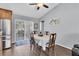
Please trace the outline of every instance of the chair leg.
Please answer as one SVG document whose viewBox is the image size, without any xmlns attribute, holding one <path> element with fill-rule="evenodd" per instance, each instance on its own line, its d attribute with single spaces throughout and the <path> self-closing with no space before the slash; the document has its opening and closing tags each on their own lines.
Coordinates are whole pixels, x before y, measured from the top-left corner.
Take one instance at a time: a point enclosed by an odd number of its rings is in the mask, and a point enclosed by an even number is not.
<svg viewBox="0 0 79 59">
<path fill-rule="evenodd" d="M 30 50 L 34 50 L 35 45 L 31 44 L 30 46 Z"/>
<path fill-rule="evenodd" d="M 51 47 L 52 51 L 54 51 L 54 46 Z"/>
<path fill-rule="evenodd" d="M 42 48 L 41 46 L 37 46 L 36 49 L 36 51 L 40 57 Z"/>
<path fill-rule="evenodd" d="M 51 46 L 53 51 L 54 51 L 55 47 L 55 45 L 53 45 Z"/>
<path fill-rule="evenodd" d="M 32 48 L 32 44 L 30 44 L 30 51 Z"/>
<path fill-rule="evenodd" d="M 49 51 L 50 53 L 49 47 L 46 47 L 46 53 L 48 57 L 49 55 Z"/>
<path fill-rule="evenodd" d="M 46 50 L 49 51 L 49 49 L 50 48 L 46 47 Z"/>
</svg>

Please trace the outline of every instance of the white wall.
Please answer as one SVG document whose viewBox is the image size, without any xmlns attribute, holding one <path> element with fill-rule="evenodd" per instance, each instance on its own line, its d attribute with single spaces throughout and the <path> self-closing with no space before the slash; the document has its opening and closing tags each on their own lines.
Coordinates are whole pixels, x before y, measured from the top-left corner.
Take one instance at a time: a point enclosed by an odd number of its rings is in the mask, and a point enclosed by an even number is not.
<svg viewBox="0 0 79 59">
<path fill-rule="evenodd" d="M 51 12 L 43 18 L 40 20 L 45 20 L 45 28 L 44 26 L 45 31 L 48 30 L 51 32 L 56 32 L 57 34 L 56 44 L 59 44 L 60 45 L 71 49 L 73 46 L 73 45 L 78 43 L 79 45 L 79 4 L 75 3 L 77 4 L 70 3 L 72 4 L 64 3 L 66 4 L 59 4 L 59 6 L 58 6 L 53 10 L 51 11 L 53 12 Z M 54 26 L 50 25 L 49 23 L 52 18 L 57 18 L 61 21 L 60 22 L 58 25 Z"/>
</svg>

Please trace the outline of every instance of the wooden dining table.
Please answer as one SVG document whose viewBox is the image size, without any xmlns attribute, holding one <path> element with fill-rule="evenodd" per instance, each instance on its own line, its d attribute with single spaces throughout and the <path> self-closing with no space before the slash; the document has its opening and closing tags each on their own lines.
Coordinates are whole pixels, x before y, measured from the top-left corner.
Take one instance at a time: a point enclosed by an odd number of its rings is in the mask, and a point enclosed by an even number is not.
<svg viewBox="0 0 79 59">
<path fill-rule="evenodd" d="M 48 35 L 38 36 L 38 34 L 35 34 L 34 37 L 36 43 L 43 48 L 44 52 L 46 50 L 47 44 L 49 41 L 49 39 L 50 35 Z"/>
</svg>

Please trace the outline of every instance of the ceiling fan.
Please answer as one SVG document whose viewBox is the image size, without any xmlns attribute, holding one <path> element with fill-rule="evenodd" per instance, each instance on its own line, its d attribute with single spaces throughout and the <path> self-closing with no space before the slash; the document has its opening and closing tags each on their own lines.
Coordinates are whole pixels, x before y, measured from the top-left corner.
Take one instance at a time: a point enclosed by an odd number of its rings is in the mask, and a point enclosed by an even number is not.
<svg viewBox="0 0 79 59">
<path fill-rule="evenodd" d="M 40 3 L 31 3 L 28 5 L 33 5 L 37 7 L 37 11 L 38 10 L 42 7 L 49 8 L 46 4 Z"/>
</svg>

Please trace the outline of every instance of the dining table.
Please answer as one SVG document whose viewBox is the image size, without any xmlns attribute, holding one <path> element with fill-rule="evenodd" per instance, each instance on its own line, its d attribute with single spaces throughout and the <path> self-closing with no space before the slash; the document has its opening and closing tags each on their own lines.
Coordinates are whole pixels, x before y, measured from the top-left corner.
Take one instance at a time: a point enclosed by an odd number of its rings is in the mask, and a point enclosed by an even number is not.
<svg viewBox="0 0 79 59">
<path fill-rule="evenodd" d="M 47 44 L 49 41 L 49 39 L 50 35 L 46 35 L 40 36 L 37 34 L 35 34 L 34 37 L 36 43 L 40 46 L 41 46 L 44 51 L 46 50 Z"/>
</svg>

